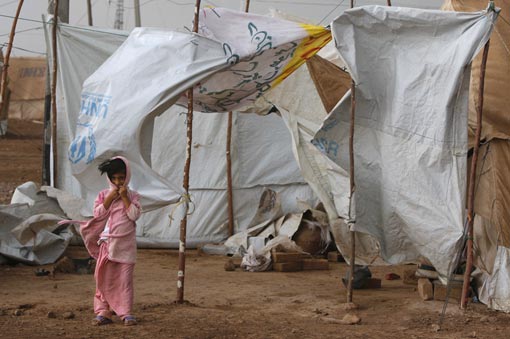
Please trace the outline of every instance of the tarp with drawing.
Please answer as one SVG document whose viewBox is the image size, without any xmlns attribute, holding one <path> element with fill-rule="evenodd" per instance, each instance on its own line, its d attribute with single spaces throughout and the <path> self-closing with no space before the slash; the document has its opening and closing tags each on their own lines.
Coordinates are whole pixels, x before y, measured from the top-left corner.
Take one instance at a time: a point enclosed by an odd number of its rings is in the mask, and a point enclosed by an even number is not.
<svg viewBox="0 0 510 339">
<path fill-rule="evenodd" d="M 467 136 L 467 115 L 470 63 L 489 38 L 497 14 L 493 11 L 461 13 L 374 6 L 367 6 L 346 11 L 332 23 L 332 27 L 336 45 L 351 75 L 356 82 L 356 106 L 354 150 L 356 193 L 352 201 L 355 214 L 354 230 L 373 235 L 380 243 L 382 258 L 390 263 L 416 260 L 421 256 L 428 258 L 440 273 L 446 275 L 463 230 L 465 211 Z M 314 144 L 345 170 L 349 169 L 349 151 L 350 95 L 346 95 L 325 121 L 314 139 Z"/>
<path fill-rule="evenodd" d="M 295 213 L 300 211 L 299 200 L 303 200 L 313 206 L 318 202 L 312 191 L 303 179 L 292 154 L 290 136 L 281 118 L 273 114 L 263 117 L 250 114 L 234 114 L 231 149 L 233 172 L 235 231 L 241 231 L 247 227 L 257 211 L 256 204 L 265 188 L 278 192 L 282 201 L 283 213 Z M 194 202 L 193 212 L 188 218 L 189 225 L 187 241 L 190 246 L 202 243 L 223 241 L 227 236 L 227 208 L 225 147 L 227 118 L 225 113 L 194 114 L 194 137 L 190 180 L 191 192 Z M 106 61 L 127 38 L 127 32 L 95 28 L 88 28 L 59 24 L 58 37 L 59 69 L 58 98 L 58 150 L 66 150 L 75 137 L 76 125 L 80 116 L 80 95 L 83 81 L 96 71 L 101 64 Z M 144 145 L 152 143 L 152 149 L 141 147 L 152 169 L 179 190 L 182 183 L 182 172 L 184 165 L 186 138 L 184 108 L 174 105 L 155 119 L 154 126 L 140 132 L 139 137 L 144 140 Z M 168 219 L 174 207 L 170 205 L 160 209 L 144 213 L 138 223 L 137 236 L 140 245 L 174 247 L 178 244 L 179 235 L 180 209 L 173 214 L 173 220 Z M 103 188 L 103 181 L 98 179 L 98 171 L 91 165 L 90 170 L 91 179 L 85 182 L 79 181 L 71 175 L 71 164 L 65 151 L 59 151 L 57 186 L 83 199 L 90 205 L 98 191 Z M 142 99 L 131 88 L 126 88 L 132 97 Z M 90 215 L 90 206 L 86 206 L 82 211 L 82 215 Z M 157 48 L 155 39 L 152 47 Z"/>
<path fill-rule="evenodd" d="M 330 40 L 330 33 L 325 28 L 299 24 L 257 15 L 245 14 L 222 9 L 203 9 L 200 16 L 201 33 L 207 36 L 144 28 L 134 30 L 120 48 L 86 80 L 83 87 L 80 112 L 76 125 L 76 133 L 68 151 L 74 176 L 84 185 L 96 182 L 96 164 L 114 154 L 122 154 L 131 160 L 133 171 L 144 174 L 133 178 L 133 187 L 141 193 L 144 207 L 150 209 L 162 206 L 178 199 L 178 192 L 183 191 L 180 187 L 158 175 L 150 166 L 150 156 L 154 116 L 161 114 L 176 102 L 181 96 L 183 105 L 187 100 L 182 94 L 188 88 L 195 85 L 194 104 L 196 110 L 208 112 L 223 112 L 240 108 L 277 84 Z"/>
</svg>

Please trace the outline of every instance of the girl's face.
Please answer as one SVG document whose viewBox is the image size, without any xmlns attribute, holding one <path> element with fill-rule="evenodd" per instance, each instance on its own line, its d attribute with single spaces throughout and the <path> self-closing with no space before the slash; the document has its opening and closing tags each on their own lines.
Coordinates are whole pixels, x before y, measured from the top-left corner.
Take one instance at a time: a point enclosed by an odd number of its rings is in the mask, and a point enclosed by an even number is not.
<svg viewBox="0 0 510 339">
<path fill-rule="evenodd" d="M 122 172 L 120 172 L 112 175 L 110 179 L 113 184 L 119 188 L 120 187 L 124 185 L 126 177 L 126 174 Z"/>
</svg>

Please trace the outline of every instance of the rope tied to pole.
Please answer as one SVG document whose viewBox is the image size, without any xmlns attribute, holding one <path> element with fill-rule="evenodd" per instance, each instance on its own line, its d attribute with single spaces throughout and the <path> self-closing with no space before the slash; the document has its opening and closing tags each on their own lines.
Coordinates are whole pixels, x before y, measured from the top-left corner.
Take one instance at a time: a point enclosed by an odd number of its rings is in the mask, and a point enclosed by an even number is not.
<svg viewBox="0 0 510 339">
<path fill-rule="evenodd" d="M 174 205 L 169 215 L 170 222 L 174 220 L 173 216 L 178 207 L 182 205 L 185 205 L 186 213 L 186 215 L 190 215 L 194 213 L 195 211 L 195 205 L 192 199 L 192 195 L 188 193 L 184 193 L 180 195 L 180 197 L 179 201 L 175 204 Z M 193 211 L 189 212 L 190 208 L 189 209 L 190 204 L 192 206 L 192 210 Z"/>
</svg>

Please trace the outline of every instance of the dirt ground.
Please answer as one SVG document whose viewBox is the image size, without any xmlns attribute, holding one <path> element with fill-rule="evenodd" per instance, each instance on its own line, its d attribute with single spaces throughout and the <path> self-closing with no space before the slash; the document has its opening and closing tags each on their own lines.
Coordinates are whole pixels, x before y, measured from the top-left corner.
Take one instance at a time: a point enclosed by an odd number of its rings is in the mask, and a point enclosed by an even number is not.
<svg viewBox="0 0 510 339">
<path fill-rule="evenodd" d="M 384 281 L 385 274 L 392 272 L 402 276 L 406 266 L 371 267 L 372 275 L 383 280 L 381 289 L 354 291 L 354 301 L 360 309 L 349 311 L 345 310 L 345 290 L 340 281 L 346 270 L 346 264 L 330 263 L 330 271 L 309 271 L 290 273 L 267 272 L 257 273 L 224 270 L 225 257 L 213 256 L 199 256 L 196 251 L 188 251 L 185 286 L 185 298 L 190 302 L 183 305 L 175 305 L 177 270 L 177 252 L 169 250 L 140 250 L 135 272 L 135 300 L 134 311 L 140 323 L 135 327 L 126 327 L 116 318 L 114 324 L 100 327 L 92 327 L 94 282 L 93 275 L 63 274 L 39 277 L 33 273 L 38 267 L 20 265 L 0 265 L 0 338 L 249 338 L 510 338 L 510 315 L 488 310 L 485 305 L 470 303 L 467 311 L 460 311 L 456 300 L 448 306 L 442 329 L 436 330 L 444 302 L 421 300 L 414 286 L 403 284 L 402 280 Z M 10 134 L 0 140 L 0 203 L 8 203 L 15 187 L 28 180 L 40 183 L 41 171 L 42 125 L 12 121 L 10 125 Z M 358 325 L 343 325 L 333 322 L 344 317 L 348 312 L 362 318 Z M 76 259 L 88 256 L 82 247 L 70 247 L 66 254 Z M 42 267 L 50 270 L 52 265 Z"/>
<path fill-rule="evenodd" d="M 58 274 L 54 277 L 38 277 L 34 275 L 35 266 L 0 266 L 0 338 L 248 338 L 509 338 L 509 315 L 489 310 L 483 304 L 471 304 L 466 312 L 460 311 L 457 305 L 449 305 L 442 330 L 437 331 L 434 327 L 438 322 L 443 303 L 438 301 L 422 301 L 413 286 L 403 284 L 401 280 L 383 281 L 381 290 L 354 290 L 354 300 L 359 306 L 359 310 L 345 311 L 345 289 L 339 282 L 347 267 L 342 263 L 332 263 L 329 271 L 308 271 L 288 273 L 271 272 L 253 273 L 240 271 L 226 272 L 223 268 L 226 258 L 218 256 L 198 256 L 196 251 L 189 251 L 187 258 L 185 289 L 185 298 L 190 304 L 174 305 L 176 290 L 177 252 L 168 250 L 140 250 L 135 272 L 135 301 L 134 312 L 140 323 L 135 327 L 126 327 L 116 318 L 114 324 L 100 327 L 91 326 L 94 285 L 93 275 Z M 383 278 L 386 273 L 392 272 L 402 275 L 406 266 L 372 267 L 373 277 Z M 328 322 L 332 319 L 342 319 L 347 312 L 355 314 L 362 319 L 358 325 L 344 325 Z M 68 254 L 74 257 L 87 257 L 82 247 L 69 247 Z M 64 320 L 65 312 L 73 312 L 74 318 Z M 48 312 L 53 312 L 57 318 L 48 318 Z"/>
<path fill-rule="evenodd" d="M 25 182 L 29 181 L 33 181 L 40 184 L 42 175 L 42 153 L 43 143 L 42 139 L 43 131 L 43 124 L 26 121 L 10 119 L 8 123 L 8 133 L 4 136 L 0 136 L 0 157 L 2 164 L 0 167 L 0 204 L 8 204 L 13 193 L 16 187 Z"/>
</svg>

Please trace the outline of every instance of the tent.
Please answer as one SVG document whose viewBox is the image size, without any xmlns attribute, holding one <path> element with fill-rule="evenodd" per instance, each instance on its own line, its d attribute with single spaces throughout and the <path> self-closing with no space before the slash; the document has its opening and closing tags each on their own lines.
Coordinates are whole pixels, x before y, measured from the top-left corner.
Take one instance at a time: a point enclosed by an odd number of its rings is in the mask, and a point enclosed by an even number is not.
<svg viewBox="0 0 510 339">
<path fill-rule="evenodd" d="M 45 89 L 46 81 L 46 69 L 47 67 L 45 58 L 24 57 L 18 57 L 10 59 L 9 74 L 9 85 L 11 92 L 9 111 L 9 118 L 28 120 L 34 120 L 43 121 Z"/>
<path fill-rule="evenodd" d="M 235 114 L 234 119 L 232 150 L 233 164 L 236 231 L 246 229 L 257 211 L 257 202 L 266 187 L 279 193 L 282 203 L 282 213 L 302 211 L 298 204 L 301 200 L 313 206 L 318 200 L 302 177 L 292 154 L 290 136 L 282 120 L 274 114 L 264 117 L 255 115 Z M 97 170 L 90 185 L 83 185 L 72 176 L 71 163 L 68 159 L 69 154 L 61 150 L 67 150 L 75 137 L 77 116 L 80 111 L 82 84 L 126 39 L 127 33 L 118 31 L 79 27 L 60 24 L 58 33 L 59 83 L 60 94 L 58 104 L 59 113 L 58 130 L 59 165 L 57 186 L 85 199 L 88 203 L 82 214 L 90 213 L 90 203 L 98 190 L 104 185 L 97 179 Z M 191 178 L 191 192 L 195 209 L 188 219 L 190 224 L 187 240 L 189 246 L 210 242 L 217 242 L 225 239 L 228 233 L 225 223 L 227 219 L 225 165 L 226 115 L 213 114 L 196 114 L 194 121 L 195 136 L 192 155 Z M 180 107 L 174 105 L 156 118 L 148 133 L 151 152 L 148 161 L 154 171 L 177 191 L 181 184 L 185 147 L 184 123 L 185 118 Z M 139 244 L 146 246 L 177 247 L 180 216 L 173 206 L 165 203 L 167 207 L 145 212 L 138 224 L 137 233 Z M 170 201 L 178 196 L 174 194 L 164 198 Z M 153 30 L 146 34 L 159 34 Z"/>
<path fill-rule="evenodd" d="M 416 261 L 420 255 L 431 257 L 435 265 L 441 273 L 445 274 L 451 261 L 452 255 L 460 237 L 463 221 L 463 194 L 465 187 L 465 182 L 461 180 L 465 173 L 465 163 L 462 159 L 467 153 L 467 134 L 462 132 L 462 123 L 467 121 L 465 101 L 464 100 L 467 96 L 468 73 L 464 73 L 471 59 L 489 36 L 492 22 L 494 15 L 487 15 L 483 13 L 463 14 L 447 14 L 435 11 L 424 11 L 396 8 L 389 9 L 376 6 L 348 11 L 334 22 L 346 26 L 344 30 L 340 29 L 336 41 L 342 55 L 346 60 L 352 74 L 358 77 L 362 73 L 370 78 L 373 74 L 377 74 L 377 69 L 371 74 L 367 72 L 357 73 L 356 67 L 363 64 L 366 60 L 354 60 L 352 52 L 349 48 L 349 39 L 355 36 L 366 40 L 368 48 L 377 42 L 370 38 L 370 34 L 363 32 L 358 35 L 350 34 L 351 24 L 356 21 L 356 16 L 363 18 L 370 17 L 392 29 L 387 29 L 385 33 L 392 34 L 392 30 L 401 29 L 405 34 L 407 30 L 411 34 L 401 41 L 406 46 L 418 36 L 422 37 L 424 33 L 430 33 L 430 28 L 437 29 L 431 22 L 442 23 L 445 28 L 440 31 L 444 38 L 450 39 L 455 46 L 463 46 L 457 51 L 453 51 L 453 55 L 447 55 L 450 51 L 446 50 L 439 63 L 429 62 L 436 67 L 441 67 L 441 63 L 445 64 L 444 59 L 453 60 L 458 63 L 453 68 L 457 73 L 445 80 L 454 82 L 447 85 L 448 90 L 441 94 L 443 100 L 439 100 L 439 105 L 446 104 L 446 111 L 443 106 L 438 109 L 438 113 L 446 112 L 454 115 L 445 120 L 453 125 L 454 134 L 447 134 L 450 129 L 446 127 L 444 119 L 439 122 L 433 122 L 446 134 L 437 136 L 452 139 L 436 139 L 437 144 L 421 143 L 414 146 L 419 147 L 424 154 L 428 153 L 433 155 L 428 159 L 432 165 L 424 167 L 439 170 L 437 179 L 431 179 L 424 171 L 421 179 L 425 179 L 422 186 L 410 186 L 405 190 L 400 190 L 400 193 L 413 193 L 415 198 L 420 195 L 426 196 L 429 203 L 433 200 L 433 195 L 426 191 L 431 188 L 440 190 L 445 189 L 454 202 L 455 208 L 455 213 L 443 211 L 439 213 L 429 213 L 433 209 L 428 209 L 426 213 L 412 214 L 413 199 L 407 199 L 408 206 L 402 210 L 390 217 L 391 225 L 402 225 L 388 232 L 387 228 L 379 228 L 378 222 L 360 223 L 356 226 L 359 236 L 366 239 L 360 239 L 362 251 L 375 255 L 379 249 L 377 244 L 379 244 L 383 258 L 389 262 Z M 276 106 L 291 127 L 294 149 L 301 171 L 322 202 L 330 206 L 326 208 L 333 225 L 338 222 L 339 233 L 347 234 L 349 226 L 346 221 L 352 224 L 352 220 L 347 220 L 345 211 L 353 204 L 353 200 L 345 195 L 346 189 L 346 167 L 345 159 L 340 159 L 330 156 L 334 153 L 345 156 L 346 152 L 340 150 L 346 145 L 345 141 L 325 144 L 324 140 L 333 140 L 324 133 L 335 133 L 335 125 L 344 129 L 342 133 L 337 134 L 345 139 L 345 125 L 338 122 L 345 121 L 345 113 L 349 97 L 347 96 L 336 106 L 323 124 L 321 130 L 315 135 L 314 144 L 331 158 L 330 159 L 322 158 L 310 147 L 309 139 L 317 129 L 304 116 L 311 113 L 303 108 L 301 114 L 292 112 L 292 99 L 287 98 L 287 104 L 283 103 L 278 104 L 277 100 L 285 101 L 285 94 L 281 94 L 279 98 L 274 98 L 272 104 Z M 389 207 L 393 214 L 398 206 L 394 202 L 401 202 L 406 200 L 394 199 L 390 193 L 388 201 L 380 198 L 379 202 L 387 205 L 375 205 L 371 208 L 359 209 L 369 201 L 375 202 L 373 198 L 377 198 L 377 193 L 369 198 L 365 192 L 356 195 L 357 217 L 361 221 L 364 214 L 358 212 L 374 212 L 381 211 L 385 214 Z M 104 80 L 122 69 L 116 69 L 111 58 L 109 63 L 104 63 L 99 70 L 95 72 L 93 76 L 88 78 L 86 85 L 102 87 L 106 86 Z M 418 97 L 428 93 L 423 93 L 423 86 L 409 86 L 406 71 L 398 74 L 393 84 L 397 90 L 411 90 L 410 94 Z M 67 47 L 65 41 L 66 37 L 60 34 L 59 47 L 62 55 L 84 52 L 83 46 L 76 45 L 77 38 L 69 39 Z M 382 179 L 389 179 L 390 186 L 396 184 L 395 179 L 390 177 L 394 173 L 398 173 L 398 167 L 402 160 L 394 156 L 390 158 L 393 164 L 387 177 L 382 175 Z M 362 142 L 357 145 L 361 156 L 373 155 L 373 151 L 366 148 L 377 144 L 368 142 L 361 137 Z M 81 187 L 77 182 L 72 183 L 74 179 L 68 177 L 63 180 L 68 180 L 69 186 L 79 192 L 82 196 L 86 196 L 85 187 Z M 202 109 L 207 111 L 214 107 L 219 107 L 217 101 L 210 102 L 200 101 L 195 103 Z M 76 35 L 78 31 L 87 31 L 87 35 L 98 30 L 73 29 L 69 26 L 62 26 L 62 30 L 67 29 L 68 33 Z M 79 105 L 75 102 L 66 102 L 67 118 L 71 120 L 72 106 L 75 110 Z M 76 79 L 65 79 L 69 74 L 61 71 L 61 82 L 80 84 Z M 446 177 L 440 173 L 442 169 L 446 169 L 450 174 L 455 173 L 454 180 L 441 181 Z M 110 98 L 106 96 L 93 98 L 95 103 L 109 103 Z M 400 48 L 393 51 L 407 50 L 410 55 L 399 55 L 399 57 L 407 57 L 406 61 L 413 60 L 412 50 L 408 50 L 404 48 Z M 370 169 L 370 157 L 358 159 L 366 168 Z M 147 32 L 139 31 L 134 34 L 148 42 L 152 38 L 143 35 Z M 430 245 L 430 238 L 431 233 L 440 236 L 436 244 Z M 110 39 L 121 39 L 124 35 L 114 32 L 109 32 Z M 376 133 L 371 136 L 371 132 L 360 135 L 368 136 L 368 140 L 374 141 L 378 138 Z M 198 90 L 211 93 L 210 89 L 203 82 Z M 388 133 L 380 139 L 389 137 L 389 141 L 392 137 L 401 138 L 399 134 Z M 428 65 L 425 61 L 421 66 L 414 62 L 415 71 L 419 73 L 422 69 L 423 64 Z M 77 121 L 65 121 L 70 127 L 67 132 L 72 131 L 72 127 Z M 269 92 L 258 98 L 269 99 L 273 92 Z M 96 44 L 100 49 L 107 50 L 108 46 L 101 43 Z M 397 100 L 396 107 L 406 104 L 406 100 Z M 416 166 L 412 163 L 417 158 L 412 158 L 404 166 Z M 374 157 L 377 161 L 373 162 L 375 168 L 380 165 L 376 162 L 386 159 Z M 459 37 L 459 32 L 465 32 L 471 30 L 471 34 Z M 221 101 L 222 109 L 233 103 Z M 422 127 L 425 125 L 405 123 L 407 127 L 412 126 Z M 361 103 L 361 112 L 371 107 Z M 362 86 L 368 86 L 365 90 L 370 91 L 369 82 L 362 82 Z M 362 173 L 363 178 L 371 178 L 369 172 Z M 432 233 L 427 230 L 428 225 L 436 227 Z M 76 90 L 79 86 L 73 88 L 67 85 L 66 90 Z M 375 53 L 380 50 L 375 48 L 366 55 Z M 65 169 L 59 173 L 70 173 L 69 168 Z M 336 237 L 337 243 L 341 242 L 342 235 Z M 154 166 L 158 159 L 150 159 L 150 161 Z M 448 225 L 444 225 L 441 220 L 449 220 Z M 382 40 L 380 36 L 375 40 L 388 41 L 388 37 Z M 125 45 L 126 50 L 133 51 L 129 45 Z M 450 106 L 451 102 L 456 102 L 458 99 L 458 105 Z M 90 35 L 83 40 L 92 41 Z M 401 20 L 406 21 L 406 25 L 400 25 Z M 228 93 L 228 99 L 232 98 L 233 93 Z M 213 96 L 216 101 L 224 98 Z M 384 71 L 386 67 L 379 67 L 379 71 Z M 367 100 L 367 92 L 361 91 Z M 370 126 L 362 126 L 368 129 L 364 132 L 370 131 Z M 363 185 L 363 180 L 358 179 L 357 182 Z M 172 242 L 165 239 L 162 240 L 167 244 Z M 412 191 L 419 187 L 418 194 Z M 139 42 L 135 38 L 133 47 Z M 386 62 L 391 62 L 392 58 L 386 58 Z M 416 222 L 418 218 L 423 218 L 422 222 Z M 237 54 L 232 52 L 229 56 L 233 57 Z M 412 154 L 408 148 L 405 154 Z M 398 246 L 398 240 L 405 246 Z M 399 146 L 392 141 L 388 144 Z M 428 53 L 428 58 L 435 57 Z M 427 180 L 438 180 L 433 182 L 427 182 Z M 428 47 L 423 43 L 420 47 Z M 71 141 L 67 135 L 67 143 Z M 385 167 L 389 163 L 382 162 Z M 395 215 L 402 219 L 394 219 Z M 211 62 L 212 68 L 217 67 Z M 307 70 L 314 69 L 311 65 Z M 73 62 L 70 57 L 67 62 Z M 112 74 L 108 67 L 114 70 Z M 196 146 L 200 149 L 203 144 Z M 264 45 L 257 44 L 257 48 Z M 105 52 L 103 60 L 107 58 Z M 71 99 L 64 94 L 64 98 Z M 142 231 L 141 236 L 147 234 Z M 355 46 L 364 46 L 362 43 Z M 381 176 L 375 176 L 374 178 L 381 178 Z M 418 204 L 419 207 L 427 206 Z M 72 146 L 69 152 L 73 152 Z M 372 183 L 369 179 L 366 183 Z M 433 221 L 427 224 L 427 220 Z M 418 132 L 413 135 L 419 136 Z M 439 164 L 440 168 L 434 167 Z M 409 180 L 404 182 L 410 184 Z M 429 29 L 422 29 L 427 26 Z M 282 87 L 287 83 L 283 82 Z M 307 72 L 311 76 L 312 72 Z M 380 77 L 379 81 L 385 77 Z M 447 183 L 442 187 L 442 183 Z M 440 220 L 440 216 L 445 217 Z M 435 43 L 440 42 L 436 39 Z M 311 109 L 315 110 L 317 106 Z M 461 53 L 460 57 L 457 53 Z"/>
<path fill-rule="evenodd" d="M 510 81 L 510 18 L 508 14 L 510 10 L 510 1 L 504 0 L 495 2 L 501 11 L 491 39 L 485 77 L 482 129 L 482 143 L 478 160 L 474 209 L 477 216 L 475 220 L 475 236 L 474 243 L 475 265 L 484 271 L 480 275 L 480 299 L 492 308 L 510 312 L 510 296 L 507 285 L 510 280 L 510 267 L 508 259 L 510 255 L 510 186 L 508 171 L 510 164 L 510 123 L 509 100 L 507 94 L 507 86 Z M 478 103 L 478 94 L 481 55 L 473 61 L 469 104 L 469 128 L 470 146 L 474 142 L 473 138 L 476 121 L 476 107 Z M 459 11 L 474 11 L 482 9 L 487 5 L 484 1 L 468 0 L 464 1 L 450 0 L 444 2 L 443 9 Z"/>
</svg>

